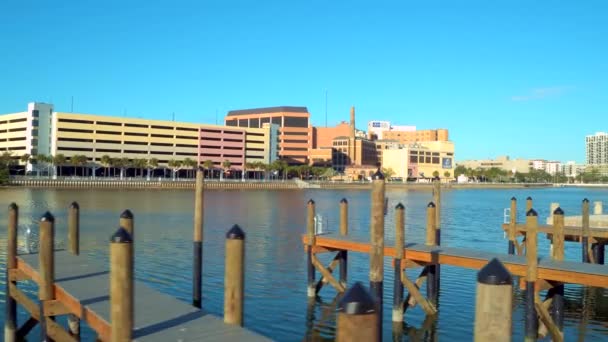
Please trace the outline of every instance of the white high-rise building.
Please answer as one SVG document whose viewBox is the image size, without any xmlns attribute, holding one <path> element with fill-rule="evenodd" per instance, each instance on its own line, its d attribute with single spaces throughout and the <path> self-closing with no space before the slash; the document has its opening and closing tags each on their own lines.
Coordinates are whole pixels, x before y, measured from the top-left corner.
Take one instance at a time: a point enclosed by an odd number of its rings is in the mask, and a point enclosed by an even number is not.
<svg viewBox="0 0 608 342">
<path fill-rule="evenodd" d="M 602 132 L 598 132 L 594 135 L 586 136 L 586 163 L 589 165 L 595 165 L 608 164 L 608 133 Z"/>
</svg>

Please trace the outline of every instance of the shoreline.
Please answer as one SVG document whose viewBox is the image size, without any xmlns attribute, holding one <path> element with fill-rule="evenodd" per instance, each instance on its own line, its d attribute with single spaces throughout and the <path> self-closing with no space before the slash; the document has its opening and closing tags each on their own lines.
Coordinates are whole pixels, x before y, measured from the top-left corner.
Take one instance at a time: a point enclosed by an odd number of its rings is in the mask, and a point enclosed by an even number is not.
<svg viewBox="0 0 608 342">
<path fill-rule="evenodd" d="M 28 180 L 14 180 L 5 188 L 53 188 L 62 189 L 66 188 L 75 189 L 194 189 L 195 185 L 194 180 L 178 180 L 148 181 L 144 179 L 140 180 L 72 180 L 30 179 Z M 303 190 L 307 189 L 330 190 L 371 190 L 371 183 L 316 182 L 292 181 L 232 181 L 205 180 L 205 189 L 232 190 Z M 551 183 L 460 183 L 442 183 L 442 189 L 513 189 L 536 188 L 569 187 L 592 187 L 597 188 L 608 187 L 608 184 L 565 184 L 555 185 Z M 388 182 L 386 186 L 388 190 L 394 189 L 411 190 L 432 190 L 432 183 L 396 183 Z"/>
</svg>

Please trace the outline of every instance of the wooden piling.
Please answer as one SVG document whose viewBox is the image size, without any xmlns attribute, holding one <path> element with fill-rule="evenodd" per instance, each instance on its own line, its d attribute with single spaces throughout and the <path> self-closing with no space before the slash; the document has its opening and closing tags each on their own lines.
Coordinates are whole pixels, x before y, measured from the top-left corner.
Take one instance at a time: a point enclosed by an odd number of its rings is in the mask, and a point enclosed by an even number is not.
<svg viewBox="0 0 608 342">
<path fill-rule="evenodd" d="M 202 306 L 202 269 L 203 245 L 202 247 L 203 237 L 204 209 L 204 171 L 199 167 L 196 174 L 195 191 L 193 239 L 193 288 L 192 301 L 194 307 L 201 308 Z"/>
<path fill-rule="evenodd" d="M 552 259 L 559 261 L 564 260 L 564 211 L 559 207 L 553 211 L 553 224 L 554 228 L 553 239 L 553 250 Z M 552 318 L 554 322 L 563 336 L 564 310 L 564 284 L 559 284 L 553 289 L 555 290 L 552 302 Z"/>
<path fill-rule="evenodd" d="M 538 316 L 535 305 L 535 283 L 538 277 L 538 272 L 537 268 L 538 264 L 537 251 L 537 238 L 538 220 L 537 213 L 534 209 L 530 209 L 526 215 L 526 260 L 527 264 L 526 285 L 525 323 L 525 342 L 534 341 L 538 340 L 538 326 L 539 328 Z"/>
<path fill-rule="evenodd" d="M 426 239 L 426 245 L 431 246 L 436 246 L 436 235 L 435 231 L 436 225 L 436 207 L 434 203 L 430 202 L 427 206 L 427 216 Z M 437 269 L 436 265 L 427 266 L 428 270 L 426 282 L 427 288 L 427 297 L 432 303 L 436 303 L 437 297 Z"/>
<path fill-rule="evenodd" d="M 68 249 L 71 254 L 75 255 L 79 255 L 79 206 L 77 202 L 72 202 L 68 210 Z M 67 321 L 68 329 L 71 336 L 79 340 L 80 332 L 80 323 L 79 319 L 76 315 L 72 314 L 68 314 Z"/>
<path fill-rule="evenodd" d="M 370 270 L 369 274 L 370 284 L 370 289 L 372 296 L 376 301 L 377 306 L 376 310 L 378 314 L 378 340 L 382 341 L 382 331 L 381 326 L 382 322 L 383 292 L 383 282 L 384 270 L 383 266 L 384 256 L 384 209 L 385 187 L 385 178 L 379 168 L 373 176 L 371 195 L 371 207 L 370 238 L 371 242 L 370 257 Z"/>
<path fill-rule="evenodd" d="M 513 255 L 515 254 L 516 230 L 517 218 L 517 201 L 515 197 L 512 197 L 510 207 L 510 217 L 508 233 L 508 254 Z"/>
<path fill-rule="evenodd" d="M 10 280 L 9 275 L 9 270 L 17 268 L 17 252 L 18 220 L 18 207 L 15 203 L 11 203 L 8 208 L 8 220 L 7 243 L 7 252 L 6 275 L 5 282 L 6 286 L 5 295 L 6 295 L 5 310 L 4 341 L 9 342 L 16 342 L 17 322 L 17 303 L 11 295 L 11 285 L 16 285 L 16 282 Z"/>
<path fill-rule="evenodd" d="M 436 206 L 435 211 L 435 236 L 436 234 L 435 243 L 437 246 L 441 246 L 441 184 L 439 176 L 437 176 L 434 181 L 433 196 L 433 200 Z M 439 294 L 440 282 L 441 265 L 437 264 L 435 267 L 435 288 L 436 294 Z"/>
<path fill-rule="evenodd" d="M 491 341 L 494 342 L 507 342 L 511 341 L 512 329 L 512 277 L 510 273 L 498 259 L 494 258 L 478 272 L 477 281 L 475 320 L 474 341 L 479 342 Z"/>
<path fill-rule="evenodd" d="M 532 203 L 532 199 L 529 195 L 526 199 L 526 214 L 532 209 L 533 201 Z"/>
<path fill-rule="evenodd" d="M 68 210 L 68 248 L 70 253 L 74 255 L 79 255 L 79 206 L 77 202 L 72 202 Z"/>
<path fill-rule="evenodd" d="M 360 282 L 356 282 L 346 293 L 339 303 L 337 312 L 336 337 L 336 342 L 364 341 L 377 342 L 382 341 L 379 339 L 381 332 L 377 330 L 381 327 L 381 322 L 378 316 L 377 307 L 372 295 L 366 290 Z"/>
<path fill-rule="evenodd" d="M 316 297 L 315 274 L 315 268 L 312 261 L 313 251 L 312 251 L 315 244 L 315 227 L 314 223 L 315 211 L 315 203 L 311 198 L 307 204 L 307 232 L 309 241 L 308 245 L 307 256 L 307 264 L 308 284 L 307 291 L 308 297 Z"/>
<path fill-rule="evenodd" d="M 238 225 L 234 225 L 226 234 L 225 258 L 224 305 L 224 322 L 228 324 L 233 324 L 243 326 L 244 274 L 245 246 L 245 233 Z"/>
<path fill-rule="evenodd" d="M 394 286 L 393 288 L 394 292 L 393 301 L 392 322 L 403 322 L 403 317 L 404 313 L 403 308 L 403 284 L 401 279 L 402 265 L 402 261 L 404 257 L 405 231 L 405 208 L 400 202 L 395 208 L 395 248 L 394 269 Z"/>
<path fill-rule="evenodd" d="M 348 235 L 348 202 L 344 197 L 340 202 L 340 233 L 343 237 Z M 348 251 L 344 250 L 340 252 L 340 262 L 339 266 L 340 270 L 340 282 L 345 288 L 347 284 L 347 278 L 348 256 Z"/>
<path fill-rule="evenodd" d="M 133 240 L 127 230 L 122 227 L 120 227 L 111 238 L 110 242 L 110 304 L 111 342 L 124 342 L 131 341 L 134 324 L 134 308 L 133 273 Z"/>
<path fill-rule="evenodd" d="M 589 201 L 586 197 L 582 203 L 582 236 L 581 240 L 582 248 L 582 262 L 587 263 L 590 261 L 589 256 L 589 238 L 590 234 L 589 219 Z"/>
<path fill-rule="evenodd" d="M 50 212 L 46 212 L 40 220 L 39 227 L 39 268 L 40 280 L 39 289 L 40 311 L 40 337 L 43 342 L 47 340 L 46 318 L 45 320 L 46 314 L 44 311 L 44 302 L 54 300 L 54 293 L 53 289 L 55 277 L 54 258 L 54 217 Z M 50 320 L 54 318 L 49 316 Z"/>
</svg>

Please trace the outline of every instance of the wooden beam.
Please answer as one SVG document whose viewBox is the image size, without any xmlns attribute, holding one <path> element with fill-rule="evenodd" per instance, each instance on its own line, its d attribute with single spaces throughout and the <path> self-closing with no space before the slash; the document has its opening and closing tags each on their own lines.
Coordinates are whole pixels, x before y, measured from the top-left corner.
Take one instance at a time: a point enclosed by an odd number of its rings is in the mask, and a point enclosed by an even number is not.
<svg viewBox="0 0 608 342">
<path fill-rule="evenodd" d="M 538 296 L 535 296 L 535 306 L 538 313 L 540 319 L 545 326 L 549 331 L 552 337 L 552 341 L 559 342 L 563 342 L 563 337 L 560 332 L 558 328 L 553 321 L 548 311 L 543 304 Z"/>
<path fill-rule="evenodd" d="M 326 268 L 322 265 L 315 255 L 313 253 L 312 258 L 312 262 L 316 269 L 321 273 L 323 277 L 327 279 L 330 284 L 338 291 L 341 292 L 345 292 L 345 287 L 334 278 L 332 274 L 328 272 Z"/>
<path fill-rule="evenodd" d="M 407 275 L 403 274 L 402 279 L 403 283 L 407 289 L 409 294 L 416 299 L 417 302 L 420 303 L 421 307 L 427 315 L 435 315 L 437 311 L 433 304 L 428 301 L 420 292 L 418 287 L 407 278 Z"/>
<path fill-rule="evenodd" d="M 333 271 L 338 264 L 339 264 L 340 258 L 340 254 L 337 254 L 334 258 L 330 264 L 326 269 L 330 274 L 333 274 Z M 320 280 L 317 283 L 315 287 L 316 289 L 316 293 L 319 293 L 322 288 L 328 281 L 328 279 L 323 276 L 322 276 Z"/>
<path fill-rule="evenodd" d="M 425 267 L 422 271 L 419 276 L 415 281 L 415 285 L 419 288 L 421 287 L 423 282 L 426 281 L 427 277 L 428 268 Z M 409 293 L 404 302 L 404 303 L 409 306 L 414 307 L 418 304 L 415 298 Z"/>
<path fill-rule="evenodd" d="M 38 324 L 39 320 L 33 317 L 30 317 L 18 330 L 16 333 L 18 339 L 25 340 L 25 336 Z"/>
<path fill-rule="evenodd" d="M 19 269 L 9 269 L 9 280 L 12 281 L 19 281 L 30 280 L 30 277 L 21 270 Z"/>
<path fill-rule="evenodd" d="M 45 316 L 54 316 L 65 315 L 71 313 L 67 307 L 61 302 L 57 300 L 49 300 L 43 302 Z"/>
<path fill-rule="evenodd" d="M 52 340 L 64 342 L 62 341 L 73 342 L 79 342 L 76 338 L 72 336 L 60 325 L 53 320 L 49 318 L 45 318 L 46 322 L 47 335 L 53 338 Z"/>
<path fill-rule="evenodd" d="M 24 293 L 15 285 L 15 284 L 11 283 L 9 284 L 11 297 L 13 297 L 17 303 L 24 307 L 30 315 L 36 320 L 40 320 L 40 313 L 38 304 L 31 299 Z"/>
</svg>

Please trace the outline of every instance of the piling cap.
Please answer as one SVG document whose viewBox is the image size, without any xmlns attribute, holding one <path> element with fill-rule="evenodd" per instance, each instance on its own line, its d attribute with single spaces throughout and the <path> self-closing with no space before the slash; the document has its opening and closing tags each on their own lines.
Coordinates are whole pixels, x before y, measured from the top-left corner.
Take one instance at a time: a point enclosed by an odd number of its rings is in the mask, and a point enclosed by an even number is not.
<svg viewBox="0 0 608 342">
<path fill-rule="evenodd" d="M 529 195 L 526 199 L 526 200 L 530 200 L 531 202 L 532 199 Z"/>
<path fill-rule="evenodd" d="M 48 211 L 41 217 L 40 221 L 43 222 L 48 222 L 53 223 L 55 219 L 53 215 L 49 212 Z"/>
<path fill-rule="evenodd" d="M 559 207 L 555 209 L 553 213 L 555 215 L 564 215 L 564 211 L 560 208 L 562 207 Z"/>
<path fill-rule="evenodd" d="M 17 204 L 13 202 L 9 204 L 8 209 L 11 210 L 17 210 L 18 208 Z"/>
<path fill-rule="evenodd" d="M 129 219 L 133 219 L 133 215 L 131 211 L 128 209 L 127 209 L 121 213 L 120 218 Z"/>
<path fill-rule="evenodd" d="M 589 203 L 589 200 L 586 198 L 584 198 L 582 202 L 585 203 Z"/>
<path fill-rule="evenodd" d="M 429 208 L 434 208 L 437 206 L 434 204 L 435 203 L 431 201 L 427 206 Z"/>
<path fill-rule="evenodd" d="M 374 175 L 373 175 L 372 179 L 375 180 L 384 180 L 385 178 L 384 174 L 381 171 L 379 167 Z"/>
<path fill-rule="evenodd" d="M 226 234 L 226 239 L 240 240 L 244 240 L 245 236 L 245 232 L 241 229 L 239 225 L 236 224 L 232 226 L 232 227 Z"/>
<path fill-rule="evenodd" d="M 120 227 L 111 237 L 110 242 L 115 243 L 132 243 L 133 241 L 131 236 L 127 230 L 122 227 Z"/>
<path fill-rule="evenodd" d="M 403 204 L 402 203 L 398 203 L 395 208 L 396 209 L 397 209 L 401 210 L 405 208 Z"/>
<path fill-rule="evenodd" d="M 346 198 L 342 198 L 340 201 L 340 203 L 342 203 L 347 204 L 348 202 Z"/>
<path fill-rule="evenodd" d="M 532 208 L 526 213 L 526 216 L 538 216 L 537 212 Z"/>
<path fill-rule="evenodd" d="M 517 200 L 516 197 L 513 196 L 511 199 L 512 201 L 516 201 Z"/>
<path fill-rule="evenodd" d="M 375 312 L 375 302 L 370 294 L 360 282 L 356 282 L 345 294 L 338 304 L 338 312 L 351 315 L 366 314 Z"/>
<path fill-rule="evenodd" d="M 477 279 L 478 283 L 490 285 L 505 285 L 512 284 L 512 277 L 508 270 L 504 266 L 497 258 L 493 258 L 490 262 L 483 267 L 478 273 Z"/>
<path fill-rule="evenodd" d="M 78 203 L 74 201 L 74 203 L 73 201 L 70 205 L 70 209 L 79 209 L 79 205 Z"/>
<path fill-rule="evenodd" d="M 314 203 L 316 202 L 312 199 L 310 199 L 307 203 L 307 204 L 312 205 L 316 204 Z"/>
</svg>

